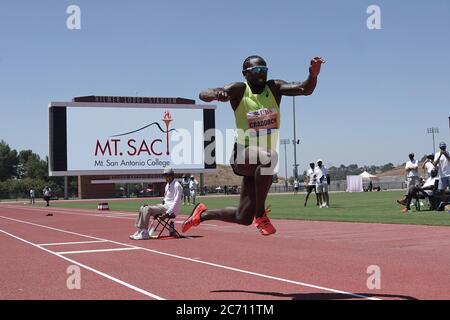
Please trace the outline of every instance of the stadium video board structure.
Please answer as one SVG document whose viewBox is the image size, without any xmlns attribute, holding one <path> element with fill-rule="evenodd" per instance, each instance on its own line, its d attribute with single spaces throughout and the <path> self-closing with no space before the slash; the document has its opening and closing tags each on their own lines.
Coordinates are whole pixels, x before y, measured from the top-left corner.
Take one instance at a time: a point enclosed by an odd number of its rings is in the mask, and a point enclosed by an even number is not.
<svg viewBox="0 0 450 320">
<path fill-rule="evenodd" d="M 216 170 L 215 151 L 205 154 L 205 150 L 214 150 L 215 106 L 207 105 L 196 105 L 195 101 L 180 98 L 119 97 L 90 96 L 74 98 L 72 102 L 50 102 L 49 107 L 49 176 L 70 176 L 145 175 L 153 174 L 160 175 L 165 167 L 172 167 L 176 173 L 201 173 Z"/>
</svg>

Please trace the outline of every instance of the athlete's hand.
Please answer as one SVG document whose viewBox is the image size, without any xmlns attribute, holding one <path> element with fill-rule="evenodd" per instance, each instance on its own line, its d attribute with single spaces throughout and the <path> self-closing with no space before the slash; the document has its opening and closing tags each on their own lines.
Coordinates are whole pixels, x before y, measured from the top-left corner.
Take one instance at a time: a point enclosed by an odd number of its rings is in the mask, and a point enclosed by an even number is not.
<svg viewBox="0 0 450 320">
<path fill-rule="evenodd" d="M 216 89 L 216 100 L 220 101 L 221 102 L 226 102 L 230 100 L 228 93 L 228 92 L 222 89 L 218 89 L 217 91 Z"/>
<path fill-rule="evenodd" d="M 323 64 L 326 62 L 322 57 L 316 57 L 311 60 L 310 65 L 309 71 L 311 76 L 316 77 L 320 74 L 321 66 Z"/>
</svg>

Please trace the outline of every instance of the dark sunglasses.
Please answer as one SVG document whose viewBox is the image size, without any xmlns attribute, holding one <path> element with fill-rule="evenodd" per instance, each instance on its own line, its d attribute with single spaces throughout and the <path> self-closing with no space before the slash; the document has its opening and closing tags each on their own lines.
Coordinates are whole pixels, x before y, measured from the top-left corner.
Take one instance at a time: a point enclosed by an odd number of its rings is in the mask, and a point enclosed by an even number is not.
<svg viewBox="0 0 450 320">
<path fill-rule="evenodd" d="M 256 74 L 267 73 L 268 71 L 268 67 L 264 66 L 255 66 L 253 67 L 249 67 L 251 68 L 244 69 L 244 71 L 251 72 Z"/>
</svg>

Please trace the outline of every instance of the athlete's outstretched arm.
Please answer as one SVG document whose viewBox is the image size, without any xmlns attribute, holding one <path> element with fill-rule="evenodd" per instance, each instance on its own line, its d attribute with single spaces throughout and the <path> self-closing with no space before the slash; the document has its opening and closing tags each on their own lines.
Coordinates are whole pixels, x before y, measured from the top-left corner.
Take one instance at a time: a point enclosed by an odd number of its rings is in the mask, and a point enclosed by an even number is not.
<svg viewBox="0 0 450 320">
<path fill-rule="evenodd" d="M 225 88 L 212 88 L 201 91 L 199 95 L 199 99 L 205 102 L 220 101 L 228 101 L 229 97 L 227 92 Z"/>
<path fill-rule="evenodd" d="M 226 85 L 223 87 L 207 89 L 202 91 L 199 95 L 199 99 L 205 102 L 217 101 L 226 102 L 232 100 L 236 95 L 242 91 L 242 88 L 245 88 L 245 84 L 237 82 Z"/>
<path fill-rule="evenodd" d="M 321 66 L 326 61 L 321 57 L 316 57 L 311 60 L 309 71 L 309 76 L 307 80 L 303 82 L 293 82 L 289 83 L 281 80 L 274 80 L 279 90 L 280 95 L 289 96 L 310 95 L 313 93 L 317 83 L 317 78 L 320 72 Z"/>
</svg>

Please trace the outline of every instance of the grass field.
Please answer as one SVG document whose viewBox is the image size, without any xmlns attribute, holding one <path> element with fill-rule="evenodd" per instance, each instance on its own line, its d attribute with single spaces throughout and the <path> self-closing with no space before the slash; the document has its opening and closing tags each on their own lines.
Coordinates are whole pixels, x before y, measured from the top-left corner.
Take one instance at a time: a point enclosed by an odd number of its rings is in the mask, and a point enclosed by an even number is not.
<svg viewBox="0 0 450 320">
<path fill-rule="evenodd" d="M 414 208 L 412 213 L 405 214 L 401 212 L 402 207 L 394 201 L 402 197 L 403 192 L 377 192 L 373 193 L 330 193 L 330 208 L 319 209 L 315 204 L 315 195 L 311 195 L 307 207 L 303 206 L 305 195 L 300 192 L 297 196 L 282 194 L 270 195 L 265 203 L 272 205 L 271 219 L 289 219 L 323 221 L 367 222 L 374 223 L 412 224 L 431 225 L 439 225 L 450 226 L 450 213 L 424 210 L 416 212 Z M 158 203 L 158 200 L 138 199 L 112 200 L 108 201 L 111 210 L 136 212 L 142 204 L 149 204 Z M 206 204 L 208 208 L 213 209 L 236 205 L 239 198 L 234 196 L 214 197 L 199 197 L 198 200 Z M 58 201 L 50 203 L 52 207 L 97 209 L 98 201 L 86 202 L 77 201 L 73 202 Z M 182 213 L 189 215 L 193 207 L 182 205 Z"/>
</svg>

